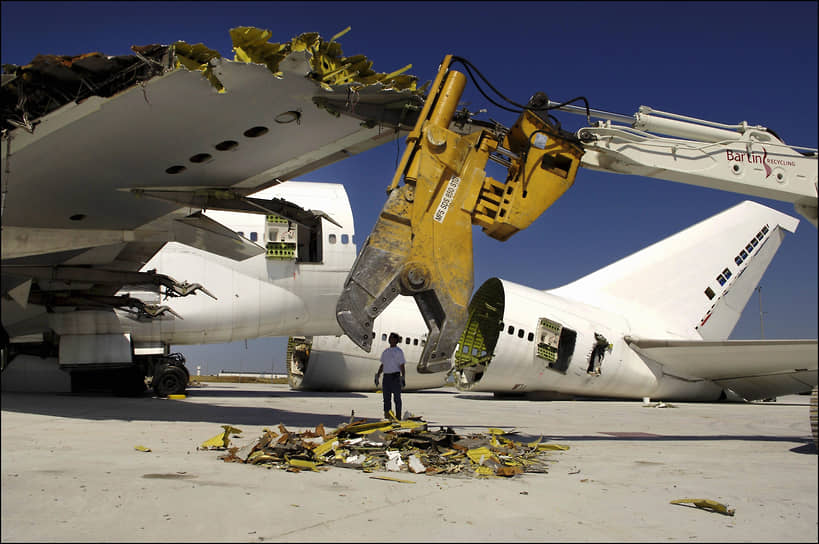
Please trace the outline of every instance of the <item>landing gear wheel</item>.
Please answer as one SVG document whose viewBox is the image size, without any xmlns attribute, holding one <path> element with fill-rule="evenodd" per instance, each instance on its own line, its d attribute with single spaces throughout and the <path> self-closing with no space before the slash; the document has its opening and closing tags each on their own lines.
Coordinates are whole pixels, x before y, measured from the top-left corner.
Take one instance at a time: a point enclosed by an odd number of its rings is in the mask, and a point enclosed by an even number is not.
<svg viewBox="0 0 819 544">
<path fill-rule="evenodd" d="M 173 394 L 180 394 L 184 393 L 188 381 L 185 371 L 179 367 L 162 365 L 164 366 L 158 370 L 153 379 L 153 389 L 158 396 L 165 396 Z"/>
</svg>

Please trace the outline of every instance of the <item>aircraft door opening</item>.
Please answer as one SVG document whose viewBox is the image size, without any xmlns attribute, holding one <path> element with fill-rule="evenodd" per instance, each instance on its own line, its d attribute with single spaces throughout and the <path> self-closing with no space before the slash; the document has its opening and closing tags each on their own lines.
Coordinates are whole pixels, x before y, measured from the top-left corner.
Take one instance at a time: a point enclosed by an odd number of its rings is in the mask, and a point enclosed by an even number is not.
<svg viewBox="0 0 819 544">
<path fill-rule="evenodd" d="M 537 330 L 536 360 L 544 363 L 547 368 L 561 372 L 565 374 L 569 366 L 575 348 L 577 333 L 557 322 L 544 318 L 539 318 Z"/>
<path fill-rule="evenodd" d="M 454 357 L 454 371 L 457 379 L 464 385 L 479 382 L 492 359 L 499 335 L 503 329 L 504 302 L 505 298 L 502 283 L 498 278 L 492 278 L 484 283 L 474 295 L 468 309 L 469 318 L 458 343 Z"/>
</svg>

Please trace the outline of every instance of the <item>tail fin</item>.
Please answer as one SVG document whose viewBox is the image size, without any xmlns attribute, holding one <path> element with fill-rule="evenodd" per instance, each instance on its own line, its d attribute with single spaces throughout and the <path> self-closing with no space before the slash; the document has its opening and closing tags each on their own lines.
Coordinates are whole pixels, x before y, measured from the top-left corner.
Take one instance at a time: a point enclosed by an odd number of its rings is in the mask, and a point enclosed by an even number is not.
<svg viewBox="0 0 819 544">
<path fill-rule="evenodd" d="M 746 201 L 584 277 L 549 292 L 624 315 L 635 312 L 653 319 L 663 330 L 657 331 L 686 338 L 700 338 L 708 340 L 722 340 L 727 338 L 735 326 L 743 309 L 784 238 L 784 230 L 795 232 L 799 220 L 752 201 Z"/>
</svg>

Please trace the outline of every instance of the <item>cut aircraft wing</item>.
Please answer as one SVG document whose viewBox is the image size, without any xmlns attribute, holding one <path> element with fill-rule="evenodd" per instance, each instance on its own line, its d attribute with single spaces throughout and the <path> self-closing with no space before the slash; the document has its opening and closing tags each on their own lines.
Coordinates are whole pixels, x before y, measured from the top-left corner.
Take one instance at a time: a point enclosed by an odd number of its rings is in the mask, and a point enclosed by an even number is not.
<svg viewBox="0 0 819 544">
<path fill-rule="evenodd" d="M 747 400 L 756 400 L 807 391 L 817 384 L 817 340 L 734 340 L 718 341 L 641 339 L 626 337 L 629 346 L 662 366 L 663 372 L 684 378 L 710 380 L 736 393 Z"/>
<path fill-rule="evenodd" d="M 231 31 L 237 61 L 224 60 L 217 52 L 179 42 L 170 46 L 134 47 L 135 56 L 105 57 L 96 53 L 74 57 L 38 56 L 28 65 L 14 68 L 16 76 L 2 87 L 4 188 L 3 228 L 28 227 L 57 229 L 134 230 L 187 204 L 137 197 L 148 191 L 162 191 L 182 186 L 203 190 L 232 188 L 249 194 L 395 139 L 401 126 L 382 126 L 377 108 L 412 108 L 422 101 L 412 78 L 357 70 L 354 64 L 366 57 L 342 57 L 337 43 L 326 43 L 316 35 L 303 35 L 283 44 L 266 43 L 269 35 L 258 29 L 244 28 Z M 376 117 L 367 122 L 340 114 L 317 99 L 347 98 L 352 110 L 369 104 Z"/>
<path fill-rule="evenodd" d="M 0 101 L 2 116 L 3 209 L 2 214 L 3 294 L 34 279 L 32 294 L 57 287 L 99 295 L 101 287 L 55 284 L 6 272 L 33 266 L 75 266 L 137 272 L 167 241 L 177 241 L 234 259 L 243 259 L 262 250 L 197 213 L 205 207 L 284 214 L 302 223 L 319 222 L 322 214 L 295 208 L 285 202 L 258 201 L 249 195 L 395 139 L 410 128 L 394 112 L 412 112 L 424 101 L 413 77 L 398 72 L 376 74 L 365 56 L 344 57 L 335 37 L 328 42 L 311 32 L 281 43 L 270 43 L 271 32 L 247 26 L 230 30 L 235 58 L 231 61 L 201 44 L 133 46 L 133 55 L 107 56 L 97 53 L 74 56 L 38 55 L 25 66 L 4 64 Z M 365 121 L 345 114 L 344 108 L 368 115 Z M 106 295 L 116 291 L 116 285 L 107 284 L 101 289 Z"/>
</svg>

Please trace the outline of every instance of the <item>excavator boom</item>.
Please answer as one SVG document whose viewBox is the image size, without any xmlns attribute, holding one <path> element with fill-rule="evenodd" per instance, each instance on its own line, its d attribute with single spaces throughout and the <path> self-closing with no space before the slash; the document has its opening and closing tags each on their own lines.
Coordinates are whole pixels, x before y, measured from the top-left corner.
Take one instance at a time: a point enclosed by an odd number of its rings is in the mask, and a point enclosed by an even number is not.
<svg viewBox="0 0 819 544">
<path fill-rule="evenodd" d="M 467 308 L 473 287 L 472 224 L 480 225 L 488 235 L 502 241 L 528 226 L 572 185 L 583 151 L 578 140 L 525 109 L 512 129 L 492 125 L 463 136 L 449 129 L 467 79 L 462 73 L 451 69 L 452 56 L 447 56 L 442 64 L 414 128 L 407 138 L 406 150 L 388 190 L 388 198 L 349 275 L 337 305 L 337 319 L 344 332 L 362 349 L 370 351 L 373 339 L 372 322 L 397 295 L 413 296 L 429 330 L 418 368 L 420 373 L 447 370 L 467 317 Z M 489 159 L 507 167 L 507 177 L 502 183 L 486 175 L 485 166 Z"/>
</svg>

